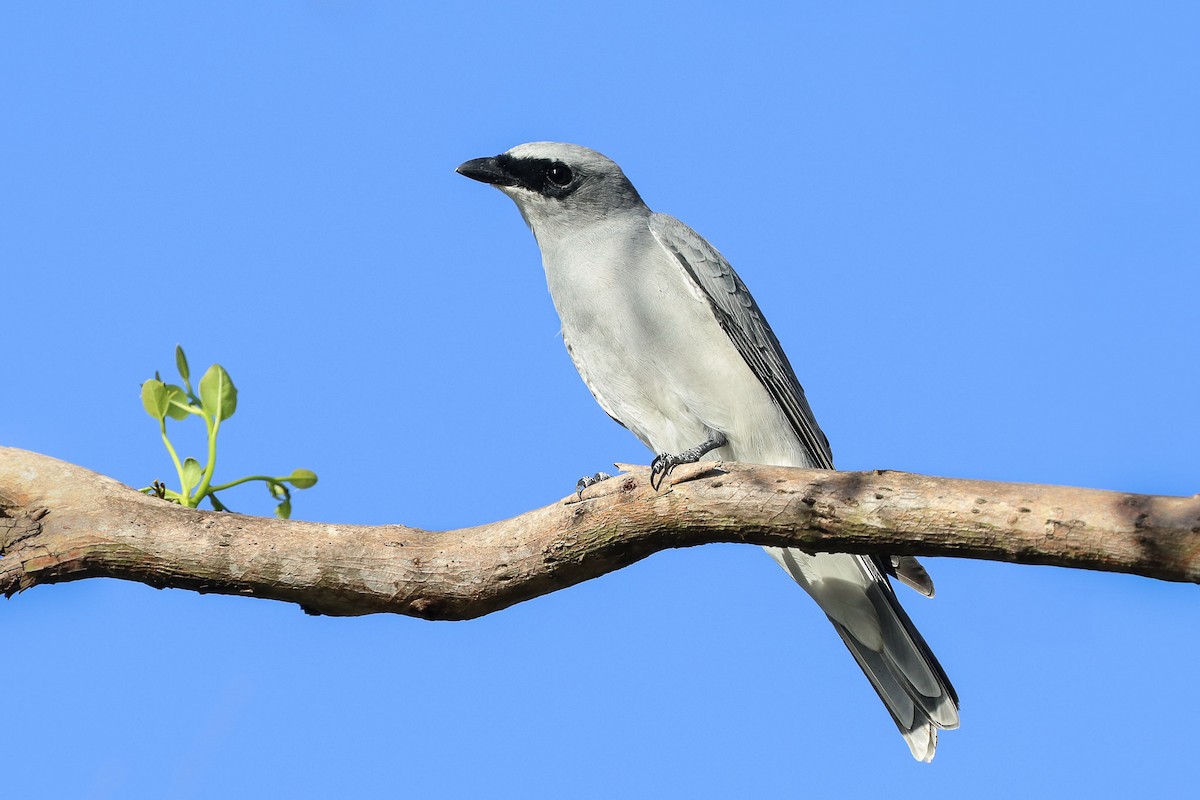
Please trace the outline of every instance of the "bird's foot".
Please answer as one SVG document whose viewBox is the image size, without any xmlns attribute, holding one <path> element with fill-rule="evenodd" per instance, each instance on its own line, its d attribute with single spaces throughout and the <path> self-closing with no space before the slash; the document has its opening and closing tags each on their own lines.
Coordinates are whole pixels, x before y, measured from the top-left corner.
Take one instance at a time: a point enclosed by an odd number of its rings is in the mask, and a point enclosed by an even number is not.
<svg viewBox="0 0 1200 800">
<path fill-rule="evenodd" d="M 589 476 L 585 476 L 579 479 L 576 486 L 577 490 L 577 496 L 581 502 L 584 489 L 613 477 L 605 472 L 601 471 Z"/>
<path fill-rule="evenodd" d="M 673 469 L 681 463 L 691 463 L 683 457 L 684 454 L 659 453 L 652 461 L 650 467 L 650 483 L 653 490 L 657 491 Z"/>
<path fill-rule="evenodd" d="M 714 432 L 708 440 L 694 447 L 677 454 L 661 453 L 654 458 L 650 466 L 650 481 L 652 489 L 658 491 L 673 469 L 682 464 L 695 463 L 712 450 L 725 446 L 728 442 L 725 436 L 719 432 Z"/>
</svg>

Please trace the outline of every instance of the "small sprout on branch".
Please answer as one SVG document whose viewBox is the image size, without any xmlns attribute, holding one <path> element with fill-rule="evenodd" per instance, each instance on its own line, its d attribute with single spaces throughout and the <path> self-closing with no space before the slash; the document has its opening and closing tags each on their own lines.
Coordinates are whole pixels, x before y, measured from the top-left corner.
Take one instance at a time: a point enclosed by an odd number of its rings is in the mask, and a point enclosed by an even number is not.
<svg viewBox="0 0 1200 800">
<path fill-rule="evenodd" d="M 310 470 L 298 469 L 286 476 L 252 475 L 221 484 L 213 484 L 218 433 L 222 422 L 233 416 L 237 406 L 237 390 L 225 369 L 218 364 L 212 365 L 199 380 L 197 395 L 190 381 L 190 369 L 183 349 L 177 345 L 175 353 L 176 366 L 184 386 L 164 383 L 158 373 L 141 385 L 141 399 L 146 412 L 159 422 L 162 440 L 171 458 L 179 479 L 179 491 L 168 489 L 165 484 L 157 480 L 141 491 L 190 508 L 197 508 L 206 497 L 215 511 L 229 510 L 218 498 L 216 493 L 240 484 L 255 481 L 265 481 L 270 494 L 278 503 L 274 513 L 281 518 L 289 518 L 291 513 L 291 489 L 311 489 L 317 482 L 317 475 Z M 207 464 L 202 464 L 191 456 L 181 461 L 167 434 L 166 419 L 185 420 L 191 415 L 204 419 L 207 431 Z"/>
</svg>

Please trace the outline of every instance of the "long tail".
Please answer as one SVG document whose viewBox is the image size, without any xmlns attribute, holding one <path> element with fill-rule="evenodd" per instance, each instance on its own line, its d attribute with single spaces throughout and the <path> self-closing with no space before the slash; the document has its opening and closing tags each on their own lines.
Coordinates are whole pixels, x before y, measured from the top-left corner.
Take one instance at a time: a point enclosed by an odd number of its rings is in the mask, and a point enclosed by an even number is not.
<svg viewBox="0 0 1200 800">
<path fill-rule="evenodd" d="M 799 550 L 769 547 L 765 549 L 821 606 L 879 695 L 905 739 L 915 759 L 926 762 L 933 760 L 939 730 L 959 727 L 958 698 L 943 669 L 899 603 L 885 575 L 870 557 L 841 554 L 809 554 Z"/>
</svg>

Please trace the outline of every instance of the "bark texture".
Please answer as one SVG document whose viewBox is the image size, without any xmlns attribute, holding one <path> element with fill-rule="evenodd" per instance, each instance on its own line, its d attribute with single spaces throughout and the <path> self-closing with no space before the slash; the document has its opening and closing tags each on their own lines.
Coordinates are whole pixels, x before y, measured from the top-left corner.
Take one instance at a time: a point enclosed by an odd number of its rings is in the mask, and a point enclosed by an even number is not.
<svg viewBox="0 0 1200 800">
<path fill-rule="evenodd" d="M 581 503 L 572 497 L 508 520 L 460 530 L 429 531 L 397 525 L 371 527 L 304 522 L 186 509 L 139 493 L 109 478 L 48 456 L 0 447 L 0 593 L 8 596 L 32 586 L 102 576 L 154 585 L 296 602 L 311 614 L 346 615 L 392 612 L 432 619 L 470 619 L 613 571 L 661 550 L 720 541 L 792 546 L 814 551 L 952 556 L 1131 573 L 1166 580 L 1200 582 L 1200 497 L 1153 496 L 1064 487 L 939 478 L 889 471 L 855 473 L 708 462 L 676 470 L 671 487 L 657 494 L 649 489 L 647 470 L 641 466 L 587 490 Z"/>
</svg>

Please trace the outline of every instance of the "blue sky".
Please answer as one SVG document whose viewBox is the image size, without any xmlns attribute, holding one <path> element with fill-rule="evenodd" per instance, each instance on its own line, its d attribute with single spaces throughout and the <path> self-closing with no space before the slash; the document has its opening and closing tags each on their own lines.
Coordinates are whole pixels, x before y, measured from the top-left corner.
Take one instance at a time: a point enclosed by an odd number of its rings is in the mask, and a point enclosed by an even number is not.
<svg viewBox="0 0 1200 800">
<path fill-rule="evenodd" d="M 580 474 L 651 456 L 592 402 L 563 350 L 533 239 L 506 197 L 454 174 L 457 163 L 539 138 L 586 143 L 619 161 L 651 207 L 681 217 L 721 249 L 749 284 L 792 360 L 841 466 L 1187 495 L 1200 490 L 1200 147 L 1200 11 L 1193 3 L 763 4 L 392 4 L 360 2 L 152 4 L 6 3 L 0 10 L 0 254 L 6 387 L 0 395 L 0 442 L 53 455 L 140 486 L 172 472 L 137 389 L 183 343 L 195 368 L 221 361 L 241 389 L 238 413 L 223 430 L 220 474 L 315 469 L 321 483 L 295 500 L 298 518 L 450 528 L 503 518 L 562 498 Z M 399 617 L 311 618 L 289 605 L 99 581 L 37 588 L 0 605 L 6 714 L 5 788 L 13 797 L 194 798 L 213 796 L 690 797 L 915 794 L 997 797 L 1194 791 L 1200 604 L 1198 589 L 1124 576 L 932 559 L 937 600 L 901 594 L 962 695 L 962 730 L 944 735 L 933 765 L 915 764 L 885 712 L 818 609 L 756 547 L 716 546 L 658 555 L 617 574 L 468 623 L 430 623 Z M 265 492 L 227 494 L 235 510 L 269 514 Z"/>
</svg>

